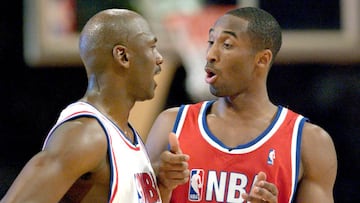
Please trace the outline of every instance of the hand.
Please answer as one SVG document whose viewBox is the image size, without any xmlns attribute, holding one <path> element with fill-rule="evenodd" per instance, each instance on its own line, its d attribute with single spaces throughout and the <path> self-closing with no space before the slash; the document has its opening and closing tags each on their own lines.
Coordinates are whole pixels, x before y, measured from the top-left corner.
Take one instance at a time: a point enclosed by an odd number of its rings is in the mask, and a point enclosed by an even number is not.
<svg viewBox="0 0 360 203">
<path fill-rule="evenodd" d="M 278 190 L 275 184 L 270 183 L 266 181 L 266 174 L 263 172 L 259 172 L 255 183 L 249 194 L 244 193 L 242 196 L 243 199 L 252 203 L 262 202 L 273 203 L 277 203 L 278 201 Z"/>
<path fill-rule="evenodd" d="M 189 179 L 189 174 L 188 165 L 187 161 L 189 160 L 189 156 L 182 153 L 177 137 L 174 133 L 170 133 L 169 136 L 170 151 L 164 151 L 160 156 L 160 161 L 158 174 L 159 182 L 160 184 L 170 190 L 174 189 L 179 185 L 186 183 Z"/>
</svg>

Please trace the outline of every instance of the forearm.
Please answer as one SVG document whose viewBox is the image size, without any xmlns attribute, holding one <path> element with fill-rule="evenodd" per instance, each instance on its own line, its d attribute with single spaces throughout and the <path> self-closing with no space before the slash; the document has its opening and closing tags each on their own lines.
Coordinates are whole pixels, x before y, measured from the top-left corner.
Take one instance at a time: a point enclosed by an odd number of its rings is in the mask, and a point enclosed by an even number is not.
<svg viewBox="0 0 360 203">
<path fill-rule="evenodd" d="M 172 189 L 166 188 L 168 187 L 161 185 L 163 184 L 159 184 L 159 188 L 161 197 L 162 199 L 162 203 L 170 203 L 172 193 Z"/>
</svg>

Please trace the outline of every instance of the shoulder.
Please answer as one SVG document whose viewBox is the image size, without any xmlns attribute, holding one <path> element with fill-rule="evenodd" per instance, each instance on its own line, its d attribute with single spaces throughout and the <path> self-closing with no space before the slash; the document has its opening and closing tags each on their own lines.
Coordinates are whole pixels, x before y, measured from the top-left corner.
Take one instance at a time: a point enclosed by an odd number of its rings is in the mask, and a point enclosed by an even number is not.
<svg viewBox="0 0 360 203">
<path fill-rule="evenodd" d="M 173 108 L 169 108 L 164 110 L 158 115 L 157 120 L 169 121 L 167 120 L 171 119 L 169 120 L 175 120 L 176 117 L 180 109 L 180 107 L 171 107 Z"/>
<path fill-rule="evenodd" d="M 90 144 L 90 145 L 99 141 L 104 140 L 101 138 L 104 138 L 106 142 L 106 137 L 104 137 L 105 132 L 102 126 L 96 118 L 85 117 L 81 117 L 73 120 L 66 121 L 58 126 L 53 132 L 51 138 L 51 139 L 55 139 L 77 141 L 85 140 L 89 141 L 83 144 Z"/>
<path fill-rule="evenodd" d="M 63 161 L 63 163 L 67 163 L 71 164 L 81 160 L 83 164 L 87 161 L 89 169 L 92 167 L 96 167 L 96 164 L 102 162 L 105 157 L 106 159 L 107 147 L 107 141 L 105 133 L 103 129 L 97 120 L 98 119 L 92 118 L 83 117 L 77 119 L 65 122 L 57 127 L 53 132 L 51 136 L 45 146 L 44 150 L 51 153 L 55 156 Z"/>
<path fill-rule="evenodd" d="M 181 107 L 172 107 L 174 108 L 170 108 L 166 109 L 159 114 L 155 120 L 155 121 L 152 127 L 151 131 L 155 131 L 159 130 L 169 132 L 172 130 L 172 127 L 175 121 L 180 108 Z"/>
<path fill-rule="evenodd" d="M 314 124 L 310 122 L 305 122 L 303 130 L 303 143 L 306 147 L 308 145 L 312 146 L 320 144 L 326 144 L 324 147 L 320 146 L 320 148 L 332 147 L 333 143 L 332 139 L 328 132 L 318 125 Z"/>
<path fill-rule="evenodd" d="M 179 110 L 179 107 L 173 107 L 175 108 L 170 108 L 163 111 L 159 114 L 151 128 L 146 138 L 146 147 L 151 161 L 154 162 L 154 161 L 159 159 L 162 152 L 167 149 L 168 141 L 168 136 L 171 131 L 172 133 L 172 130 L 177 114 Z"/>
<path fill-rule="evenodd" d="M 332 139 L 328 132 L 321 127 L 315 124 L 309 123 L 311 122 L 306 122 L 303 129 L 301 149 L 301 159 L 302 167 L 306 176 L 313 178 L 321 177 L 327 175 L 333 178 L 336 174 L 337 168 L 337 159 L 335 147 Z"/>
<path fill-rule="evenodd" d="M 335 183 L 337 172 L 337 157 L 334 145 L 331 136 L 324 129 L 317 125 L 307 122 L 304 125 L 302 136 L 300 166 L 299 183 L 297 193 L 297 201 L 302 202 L 333 202 L 333 190 Z"/>
</svg>

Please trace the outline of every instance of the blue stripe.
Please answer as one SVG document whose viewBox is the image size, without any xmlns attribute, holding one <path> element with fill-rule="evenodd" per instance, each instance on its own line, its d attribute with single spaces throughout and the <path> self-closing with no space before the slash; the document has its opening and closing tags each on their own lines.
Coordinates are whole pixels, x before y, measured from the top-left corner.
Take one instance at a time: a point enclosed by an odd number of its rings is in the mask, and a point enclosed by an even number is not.
<svg viewBox="0 0 360 203">
<path fill-rule="evenodd" d="M 291 202 L 294 202 L 295 200 L 294 198 L 297 190 L 298 184 L 299 172 L 300 168 L 301 156 L 301 143 L 302 137 L 303 127 L 305 123 L 305 122 L 310 121 L 306 118 L 302 118 L 300 122 L 299 122 L 297 138 L 296 145 L 296 157 L 295 180 L 294 191 L 293 196 Z"/>
<path fill-rule="evenodd" d="M 175 122 L 173 127 L 172 132 L 176 133 L 176 131 L 178 127 L 181 117 L 185 107 L 187 106 L 183 104 L 184 105 L 181 105 L 178 111 Z M 168 142 L 168 146 L 167 149 L 170 150 L 170 145 Z"/>
</svg>

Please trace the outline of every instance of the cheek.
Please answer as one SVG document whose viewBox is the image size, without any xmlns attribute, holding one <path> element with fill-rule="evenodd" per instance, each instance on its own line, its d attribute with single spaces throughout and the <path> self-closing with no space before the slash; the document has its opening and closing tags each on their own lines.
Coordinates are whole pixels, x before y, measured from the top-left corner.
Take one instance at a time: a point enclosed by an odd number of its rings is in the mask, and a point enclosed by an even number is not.
<svg viewBox="0 0 360 203">
<path fill-rule="evenodd" d="M 223 74 L 227 74 L 226 75 L 226 79 L 230 80 L 236 83 L 241 83 L 248 79 L 252 77 L 251 75 L 252 73 L 253 65 L 250 63 L 239 58 L 237 59 L 230 59 L 225 62 L 228 69 L 224 72 L 223 70 Z"/>
<path fill-rule="evenodd" d="M 140 71 L 144 72 L 148 69 L 152 68 L 153 64 L 151 58 L 150 59 L 149 54 L 143 53 L 144 54 L 139 54 L 134 58 L 133 63 L 136 69 L 137 67 L 138 71 Z"/>
<path fill-rule="evenodd" d="M 145 68 L 153 68 L 155 63 L 156 63 L 156 58 L 152 51 L 146 51 L 144 54 L 139 57 L 139 59 L 142 63 Z"/>
</svg>

